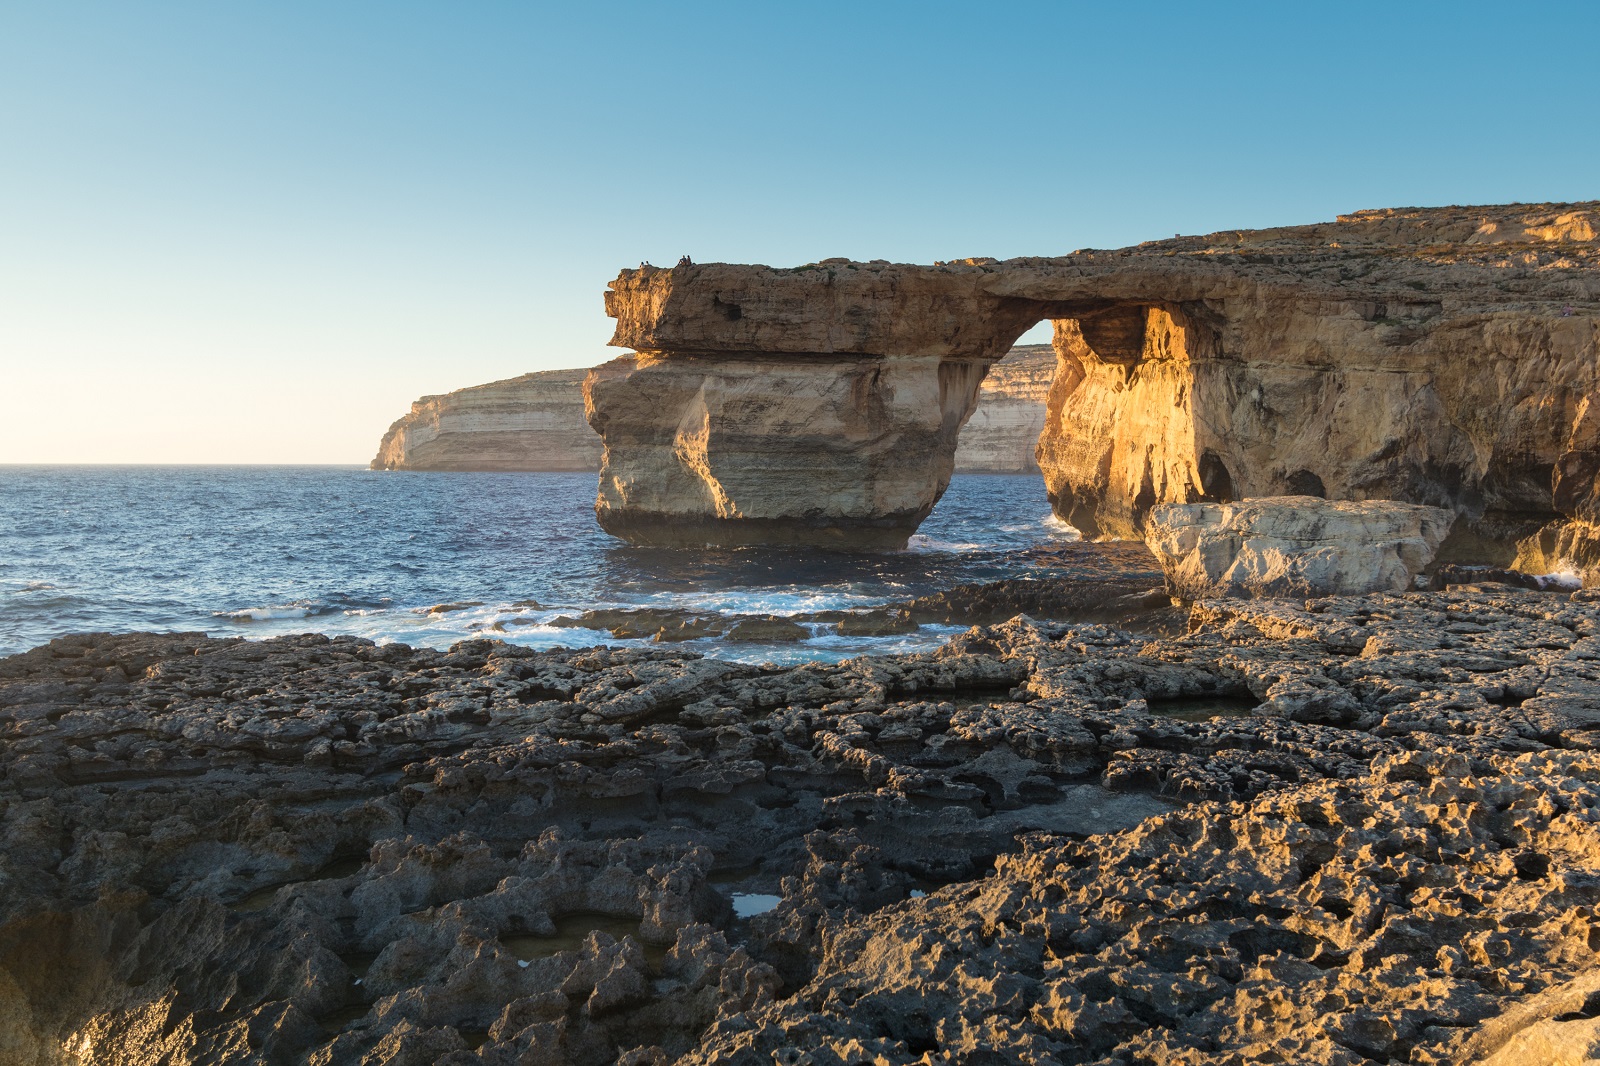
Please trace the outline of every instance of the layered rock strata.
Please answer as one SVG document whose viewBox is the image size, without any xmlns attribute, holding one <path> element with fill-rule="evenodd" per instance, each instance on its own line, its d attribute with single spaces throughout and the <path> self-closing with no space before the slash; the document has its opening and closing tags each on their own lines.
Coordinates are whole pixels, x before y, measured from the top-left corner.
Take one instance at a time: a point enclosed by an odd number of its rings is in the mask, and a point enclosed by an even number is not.
<svg viewBox="0 0 1600 1066">
<path fill-rule="evenodd" d="M 1600 212 L 1590 203 L 1364 211 L 1318 225 L 1184 237 L 1051 259 L 965 260 L 924 267 L 834 260 L 794 269 L 717 264 L 623 271 L 606 295 L 617 344 L 640 352 L 610 364 L 590 382 L 590 419 L 609 446 L 596 510 L 603 526 L 625 537 L 737 543 L 761 539 L 824 542 L 867 528 L 889 543 L 916 523 L 943 490 L 959 428 L 973 406 L 972 382 L 1034 322 L 1053 319 L 1058 363 L 1038 455 L 1057 514 L 1092 536 L 1137 536 L 1155 504 L 1293 494 L 1352 500 L 1391 499 L 1448 508 L 1463 516 L 1447 559 L 1509 563 L 1515 542 L 1547 522 L 1590 513 L 1595 450 L 1580 413 L 1600 382 Z M 1572 554 L 1587 550 L 1593 525 L 1566 526 Z"/>
<path fill-rule="evenodd" d="M 512 471 L 585 471 L 598 469 L 604 445 L 584 418 L 582 385 L 587 369 L 538 372 L 420 399 L 386 432 L 370 468 L 386 470 Z"/>
<path fill-rule="evenodd" d="M 1035 452 L 1045 424 L 1048 394 L 1056 372 L 1056 358 L 1051 345 L 1016 345 L 1000 361 L 992 365 L 982 383 L 975 410 L 959 434 L 954 462 L 957 473 L 1039 473 Z"/>
<path fill-rule="evenodd" d="M 1146 523 L 1145 541 L 1165 572 L 1168 590 L 1183 600 L 1236 596 L 1310 597 L 1408 590 L 1444 540 L 1456 516 L 1442 509 L 1387 501 L 1331 501 L 1305 496 L 1284 496 L 1230 503 L 1162 504 L 1153 509 Z"/>
<path fill-rule="evenodd" d="M 530 471 L 587 471 L 600 469 L 604 445 L 586 421 L 582 385 L 587 368 L 534 373 L 420 399 L 385 434 L 370 467 L 383 470 Z M 1027 473 L 1039 471 L 1034 454 L 1044 422 L 1046 400 L 1055 369 L 1055 355 L 1050 345 L 1018 345 L 983 380 L 976 409 L 960 438 L 954 465 L 958 473 Z"/>
<path fill-rule="evenodd" d="M 1199 604 L 1184 635 L 1146 639 L 1104 625 L 1009 623 L 970 631 L 937 653 L 778 668 L 601 648 L 539 652 L 483 640 L 439 652 L 311 636 L 251 643 L 189 635 L 72 637 L 0 662 L 0 1030 L 12 1062 L 499 1064 L 1126 1062 L 1465 1063 L 1573 1042 L 1592 1021 L 1600 904 L 1600 606 L 1536 591 L 1466 588 L 1440 593 Z"/>
</svg>

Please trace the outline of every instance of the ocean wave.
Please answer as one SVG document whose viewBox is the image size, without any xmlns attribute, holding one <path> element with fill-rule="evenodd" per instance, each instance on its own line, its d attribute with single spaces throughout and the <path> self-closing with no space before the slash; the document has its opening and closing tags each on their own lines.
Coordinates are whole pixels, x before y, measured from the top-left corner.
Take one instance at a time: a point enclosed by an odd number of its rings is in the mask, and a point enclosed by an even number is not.
<svg viewBox="0 0 1600 1066">
<path fill-rule="evenodd" d="M 991 551 L 995 550 L 995 545 L 972 542 L 946 541 L 937 539 L 921 534 L 915 534 L 909 538 L 907 548 L 914 551 L 947 552 L 962 552 Z"/>
<path fill-rule="evenodd" d="M 335 615 L 352 616 L 385 613 L 391 603 L 387 598 L 367 599 L 336 593 L 323 597 L 293 600 L 287 602 L 211 612 L 211 616 L 244 623 L 291 619 L 312 618 Z"/>
<path fill-rule="evenodd" d="M 251 622 L 312 617 L 323 612 L 310 607 L 300 606 L 266 606 L 239 609 L 231 611 L 212 611 L 212 617 L 226 619 L 239 622 Z"/>
<path fill-rule="evenodd" d="M 1577 591 L 1583 587 L 1583 580 L 1580 574 L 1570 571 L 1558 571 L 1543 575 L 1535 575 L 1539 588 L 1546 591 Z"/>
<path fill-rule="evenodd" d="M 45 581 L 25 581 L 17 587 L 6 590 L 12 594 L 18 594 L 47 591 L 58 591 L 58 585 Z"/>
</svg>

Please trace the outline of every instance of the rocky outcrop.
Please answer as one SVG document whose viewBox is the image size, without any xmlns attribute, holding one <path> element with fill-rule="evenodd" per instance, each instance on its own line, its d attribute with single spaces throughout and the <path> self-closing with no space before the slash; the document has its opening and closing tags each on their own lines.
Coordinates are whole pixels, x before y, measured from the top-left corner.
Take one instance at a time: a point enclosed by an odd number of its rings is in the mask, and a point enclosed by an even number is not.
<svg viewBox="0 0 1600 1066">
<path fill-rule="evenodd" d="M 1216 233 L 1050 259 L 970 260 L 924 266 L 828 261 L 794 269 L 714 264 L 623 271 L 606 297 L 619 345 L 638 350 L 591 378 L 589 419 L 609 445 L 596 511 L 606 529 L 636 539 L 829 541 L 869 528 L 891 544 L 925 515 L 946 484 L 958 431 L 974 405 L 974 380 L 1034 322 L 1053 319 L 1058 363 L 1038 455 L 1057 514 L 1092 536 L 1137 536 L 1155 504 L 1303 493 L 1337 499 L 1390 499 L 1449 508 L 1464 517 L 1444 555 L 1454 561 L 1510 562 L 1515 542 L 1549 521 L 1582 515 L 1593 485 L 1556 471 L 1559 463 L 1585 469 L 1595 450 L 1578 424 L 1583 401 L 1600 386 L 1600 206 L 1588 203 L 1365 211 L 1322 225 Z M 1571 500 L 1554 489 L 1557 476 L 1584 488 Z"/>
<path fill-rule="evenodd" d="M 408 414 L 395 422 L 385 435 L 370 467 L 382 470 L 516 471 L 587 471 L 599 468 L 604 444 L 587 425 L 583 409 L 582 384 L 586 369 L 538 372 L 417 400 Z"/>
<path fill-rule="evenodd" d="M 1223 504 L 1162 504 L 1152 509 L 1145 527 L 1146 544 L 1163 568 L 1171 594 L 1185 601 L 1223 597 L 1307 597 L 1407 590 L 1432 559 L 1456 518 L 1452 512 L 1437 508 L 1384 501 L 1328 501 L 1316 497 L 1286 496 Z"/>
<path fill-rule="evenodd" d="M 1600 605 L 1503 587 L 1401 595 L 1199 603 L 1182 635 L 1149 638 L 1097 624 L 1005 623 L 964 633 L 935 653 L 783 668 L 707 660 L 670 650 L 532 650 L 484 640 L 442 652 L 313 635 L 256 642 L 181 635 L 75 636 L 0 662 L 0 1027 L 6 1062 L 483 1064 L 989 1062 L 1464 1063 L 1581 1042 L 1600 980 L 1594 946 L 1600 937 Z"/>
<path fill-rule="evenodd" d="M 974 412 L 960 432 L 955 457 L 955 470 L 959 473 L 1039 473 L 1035 452 L 1045 423 L 1048 396 L 1056 369 L 1056 358 L 1051 345 L 1016 345 L 998 362 L 991 366 L 983 381 Z"/>
</svg>

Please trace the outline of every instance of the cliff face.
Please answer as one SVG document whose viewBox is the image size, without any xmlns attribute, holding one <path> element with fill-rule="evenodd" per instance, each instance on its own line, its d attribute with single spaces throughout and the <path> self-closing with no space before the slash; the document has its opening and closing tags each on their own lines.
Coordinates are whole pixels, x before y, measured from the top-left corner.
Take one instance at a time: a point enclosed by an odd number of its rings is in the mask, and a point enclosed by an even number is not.
<svg viewBox="0 0 1600 1066">
<path fill-rule="evenodd" d="M 622 381 L 647 364 L 658 383 L 673 379 L 672 399 L 650 408 L 615 405 L 606 390 L 589 392 L 590 419 L 609 444 L 597 510 L 603 525 L 625 535 L 685 522 L 699 539 L 739 541 L 750 519 L 788 528 L 787 538 L 895 517 L 896 529 L 910 529 L 943 490 L 953 463 L 954 427 L 971 414 L 962 388 L 932 387 L 985 369 L 1037 320 L 1054 319 L 1057 366 L 1038 456 L 1057 513 L 1092 536 L 1136 536 L 1154 504 L 1289 494 L 1429 503 L 1458 512 L 1458 549 L 1502 552 L 1539 525 L 1593 512 L 1594 481 L 1566 475 L 1571 491 L 1556 493 L 1557 463 L 1578 470 L 1594 452 L 1578 425 L 1581 404 L 1596 390 L 1600 324 L 1600 204 L 1369 210 L 1326 224 L 1183 238 L 1053 259 L 971 260 L 926 266 L 830 261 L 791 270 L 717 264 L 623 271 L 606 297 L 618 344 L 642 354 L 610 365 L 606 382 Z M 751 404 L 724 405 L 723 367 L 735 367 L 746 396 L 763 390 L 763 373 L 823 391 L 842 379 L 865 384 L 838 392 L 830 423 L 795 422 L 778 392 Z M 838 480 L 872 485 L 846 500 L 833 487 Z"/>
<path fill-rule="evenodd" d="M 585 422 L 582 385 L 586 369 L 539 372 L 417 400 L 409 413 L 390 426 L 371 465 L 373 469 L 512 471 L 581 471 L 598 469 L 604 444 Z"/>
<path fill-rule="evenodd" d="M 992 365 L 983 381 L 976 408 L 960 434 L 954 461 L 956 472 L 1009 473 L 1037 473 L 1036 448 L 1045 423 L 1046 403 L 1056 369 L 1056 358 L 1051 345 L 1016 345 L 1001 361 Z"/>
</svg>

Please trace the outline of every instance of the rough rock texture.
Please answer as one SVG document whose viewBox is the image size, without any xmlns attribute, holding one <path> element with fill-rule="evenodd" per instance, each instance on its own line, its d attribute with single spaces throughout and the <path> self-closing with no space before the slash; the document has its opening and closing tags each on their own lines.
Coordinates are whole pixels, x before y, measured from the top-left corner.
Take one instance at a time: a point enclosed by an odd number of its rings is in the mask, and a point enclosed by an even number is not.
<svg viewBox="0 0 1600 1066">
<path fill-rule="evenodd" d="M 956 430 L 972 409 L 972 380 L 1034 322 L 1054 319 L 1058 364 L 1038 456 L 1058 514 L 1091 536 L 1136 536 L 1154 504 L 1289 494 L 1404 501 L 1446 507 L 1464 516 L 1445 555 L 1454 561 L 1510 563 L 1515 542 L 1550 521 L 1592 515 L 1596 448 L 1585 401 L 1600 386 L 1600 206 L 1589 203 L 1364 211 L 1325 224 L 1182 238 L 1052 259 L 967 260 L 924 267 L 834 260 L 791 270 L 717 264 L 623 271 L 606 296 L 617 345 L 639 350 L 591 380 L 590 421 L 609 443 L 597 509 L 607 529 L 645 540 L 674 525 L 698 540 L 823 539 L 855 528 L 910 529 L 943 490 Z M 1593 545 L 1593 517 L 1569 531 L 1571 544 Z"/>
<path fill-rule="evenodd" d="M 1215 601 L 1195 606 L 1186 635 L 1146 639 L 1104 625 L 1009 623 L 968 631 L 937 653 L 777 668 L 600 648 L 540 653 L 483 640 L 438 652 L 311 636 L 249 643 L 190 635 L 75 636 L 0 662 L 0 1043 L 8 1062 L 485 1064 L 726 1063 L 1460 1063 L 1590 1046 L 1600 975 L 1600 605 L 1504 587 L 1309 601 Z"/>
<path fill-rule="evenodd" d="M 385 435 L 370 467 L 384 470 L 521 471 L 585 471 L 599 469 L 604 444 L 590 428 L 584 418 L 582 385 L 587 369 L 539 372 L 420 399 L 413 404 L 410 413 L 395 422 Z"/>
<path fill-rule="evenodd" d="M 1183 601 L 1221 597 L 1293 596 L 1300 597 L 1406 590 L 1431 561 L 1456 517 L 1444 509 L 1385 501 L 1330 501 L 1310 496 L 1282 496 L 1231 503 L 1163 504 L 1152 509 L 1145 526 L 1146 543 L 1165 572 L 1168 589 Z"/>
<path fill-rule="evenodd" d="M 1035 473 L 1039 471 L 1035 454 L 1045 422 L 1048 395 L 1056 370 L 1056 358 L 1051 345 L 1016 345 L 998 362 L 992 365 L 983 381 L 975 410 L 960 433 L 955 456 L 955 472 L 986 473 Z"/>
</svg>

